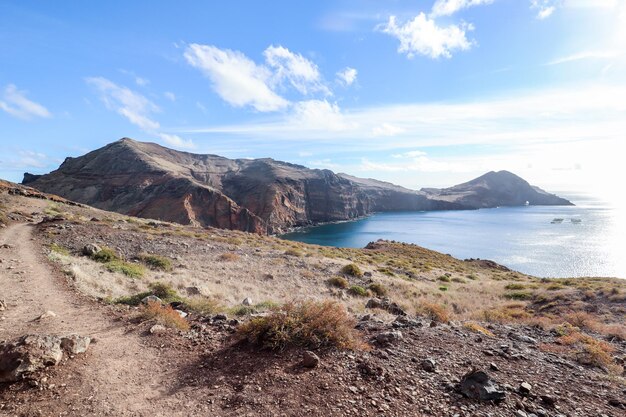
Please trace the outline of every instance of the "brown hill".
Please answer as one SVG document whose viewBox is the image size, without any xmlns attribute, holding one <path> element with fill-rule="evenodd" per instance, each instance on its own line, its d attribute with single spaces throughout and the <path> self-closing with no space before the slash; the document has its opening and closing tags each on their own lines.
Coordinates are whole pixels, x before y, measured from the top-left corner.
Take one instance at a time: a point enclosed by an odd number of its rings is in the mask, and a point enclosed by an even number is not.
<svg viewBox="0 0 626 417">
<path fill-rule="evenodd" d="M 534 187 L 513 174 L 491 173 L 465 184 L 448 189 L 415 191 L 380 181 L 358 178 L 325 170 L 312 169 L 271 159 L 230 159 L 214 155 L 202 155 L 176 151 L 151 143 L 144 143 L 124 138 L 78 158 L 67 158 L 57 170 L 42 176 L 25 174 L 23 183 L 40 190 L 103 209 L 141 217 L 158 219 L 193 225 L 208 226 L 262 233 L 281 233 L 292 227 L 351 219 L 377 212 L 454 209 L 470 209 L 529 203 L 542 205 L 571 203 Z"/>
</svg>

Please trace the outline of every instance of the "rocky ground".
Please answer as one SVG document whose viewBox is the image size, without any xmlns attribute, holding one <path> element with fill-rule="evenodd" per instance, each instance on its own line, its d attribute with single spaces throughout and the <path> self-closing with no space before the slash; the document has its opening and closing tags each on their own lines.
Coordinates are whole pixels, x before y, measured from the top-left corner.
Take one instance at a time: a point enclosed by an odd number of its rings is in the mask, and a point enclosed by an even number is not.
<svg viewBox="0 0 626 417">
<path fill-rule="evenodd" d="M 15 416 L 105 415 L 116 416 L 258 416 L 342 415 L 437 416 L 623 416 L 626 409 L 626 389 L 623 372 L 626 344 L 622 336 L 625 307 L 623 282 L 610 280 L 543 282 L 480 260 L 464 262 L 419 248 L 381 242 L 366 250 L 333 250 L 222 230 L 186 228 L 164 223 L 144 221 L 51 200 L 40 194 L 25 196 L 30 191 L 4 183 L 0 190 L 0 313 L 0 341 L 15 341 L 27 334 L 62 336 L 74 333 L 91 338 L 85 353 L 64 349 L 58 362 L 24 374 L 17 382 L 0 382 L 0 415 Z M 333 299 L 347 307 L 366 346 L 358 351 L 319 347 L 304 367 L 305 347 L 287 347 L 280 351 L 261 350 L 242 341 L 237 329 L 251 317 L 265 317 L 270 304 L 307 298 L 316 300 Z M 166 282 L 185 299 L 201 300 L 212 307 L 202 310 L 176 301 L 175 306 L 186 314 L 187 329 L 163 327 L 141 315 L 146 307 L 115 303 L 121 297 L 143 292 L 156 282 Z M 113 248 L 124 262 L 115 266 L 142 266 L 138 259 L 142 253 L 158 254 L 172 261 L 168 270 L 141 269 L 141 276 L 131 277 L 82 255 L 83 247 L 89 244 Z M 365 273 L 360 277 L 344 275 L 349 285 L 367 289 L 371 293 L 363 297 L 328 283 L 348 263 L 358 264 Z M 367 287 L 373 283 L 384 285 L 396 309 L 379 300 L 373 309 L 364 307 L 377 296 Z M 463 378 L 473 371 L 485 371 L 488 381 L 473 373 L 474 379 Z M 493 400 L 472 398 L 477 391 Z M 7 352 L 12 345 L 3 343 L 0 354 Z"/>
</svg>

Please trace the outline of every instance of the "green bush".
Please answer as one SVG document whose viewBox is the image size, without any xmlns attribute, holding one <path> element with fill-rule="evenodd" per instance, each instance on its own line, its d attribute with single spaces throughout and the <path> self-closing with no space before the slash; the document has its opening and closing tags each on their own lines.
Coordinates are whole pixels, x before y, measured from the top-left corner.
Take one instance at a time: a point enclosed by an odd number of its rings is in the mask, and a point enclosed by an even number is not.
<svg viewBox="0 0 626 417">
<path fill-rule="evenodd" d="M 115 251 L 109 248 L 105 247 L 103 247 L 100 251 L 90 257 L 97 262 L 105 263 L 117 260 L 119 260 L 119 257 Z"/>
<path fill-rule="evenodd" d="M 355 296 L 365 297 L 369 295 L 369 294 L 368 290 L 362 287 L 357 285 L 354 285 L 349 288 L 348 293 Z"/>
<path fill-rule="evenodd" d="M 532 293 L 528 291 L 516 291 L 512 292 L 503 294 L 505 298 L 513 300 L 527 300 L 531 298 L 532 298 Z"/>
<path fill-rule="evenodd" d="M 451 278 L 447 275 L 442 275 L 437 278 L 438 281 L 445 282 L 447 283 L 451 281 Z"/>
<path fill-rule="evenodd" d="M 111 272 L 118 272 L 123 274 L 131 278 L 140 278 L 144 276 L 145 270 L 143 266 L 138 264 L 129 263 L 121 260 L 112 260 L 105 264 L 106 269 Z"/>
<path fill-rule="evenodd" d="M 351 276 L 358 277 L 362 277 L 363 273 L 361 269 L 360 269 L 358 265 L 352 263 L 352 264 L 345 265 L 341 270 L 342 273 Z"/>
<path fill-rule="evenodd" d="M 139 255 L 139 259 L 151 269 L 167 271 L 172 271 L 172 263 L 170 259 L 162 256 L 157 255 L 145 254 Z"/>
<path fill-rule="evenodd" d="M 448 287 L 446 286 L 440 286 L 438 289 L 443 292 L 444 292 L 448 291 Z"/>
<path fill-rule="evenodd" d="M 117 304 L 121 304 L 125 305 L 136 306 L 140 304 L 142 299 L 148 296 L 153 295 L 151 291 L 143 292 L 134 295 L 124 296 L 112 300 L 112 303 Z"/>
<path fill-rule="evenodd" d="M 379 283 L 373 283 L 368 286 L 369 290 L 377 296 L 379 297 L 383 297 L 388 293 L 387 289 L 383 284 Z"/>
<path fill-rule="evenodd" d="M 335 276 L 337 277 L 332 277 L 326 282 L 331 286 L 344 289 L 349 287 L 349 283 L 348 280 L 343 277 Z"/>
<path fill-rule="evenodd" d="M 527 287 L 523 284 L 517 283 L 509 283 L 511 284 L 507 284 L 504 288 L 507 290 L 522 290 L 526 288 Z"/>
<path fill-rule="evenodd" d="M 176 290 L 169 284 L 157 281 L 149 284 L 149 288 L 152 294 L 158 297 L 165 302 L 181 301 L 181 299 Z"/>
</svg>

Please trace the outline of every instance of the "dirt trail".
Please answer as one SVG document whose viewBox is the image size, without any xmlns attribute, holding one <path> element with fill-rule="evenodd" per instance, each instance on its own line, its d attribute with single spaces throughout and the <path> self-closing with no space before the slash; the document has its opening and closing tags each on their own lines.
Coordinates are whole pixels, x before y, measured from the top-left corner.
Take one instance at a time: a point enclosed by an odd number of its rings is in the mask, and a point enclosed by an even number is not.
<svg viewBox="0 0 626 417">
<path fill-rule="evenodd" d="M 67 415 L 107 415 L 124 416 L 163 415 L 172 416 L 181 413 L 180 406 L 169 391 L 176 378 L 168 373 L 169 366 L 161 366 L 158 350 L 143 345 L 140 336 L 127 332 L 123 325 L 106 316 L 106 310 L 66 289 L 62 279 L 50 267 L 41 248 L 33 237 L 33 226 L 26 224 L 14 224 L 0 233 L 0 297 L 6 300 L 9 308 L 0 314 L 0 341 L 30 333 L 53 334 L 76 333 L 90 336 L 96 339 L 84 358 L 78 357 L 64 365 L 73 370 L 60 394 L 41 401 L 40 408 L 47 410 L 43 415 L 58 415 L 63 412 Z M 48 310 L 53 311 L 57 316 L 37 321 L 39 316 Z M 38 407 L 34 404 L 24 404 L 32 411 Z M 2 248 L 2 244 L 9 244 L 10 248 Z"/>
</svg>

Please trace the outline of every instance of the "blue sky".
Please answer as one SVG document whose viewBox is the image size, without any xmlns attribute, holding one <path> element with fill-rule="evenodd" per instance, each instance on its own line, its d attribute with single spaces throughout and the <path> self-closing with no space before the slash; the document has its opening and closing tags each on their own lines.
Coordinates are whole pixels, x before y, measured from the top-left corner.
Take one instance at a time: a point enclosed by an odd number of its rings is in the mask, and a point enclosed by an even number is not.
<svg viewBox="0 0 626 417">
<path fill-rule="evenodd" d="M 309 166 L 391 181 L 411 188 L 452 185 L 491 170 L 508 169 L 547 189 L 564 190 L 611 188 L 621 161 L 620 146 L 626 134 L 626 0 L 572 0 L 286 1 L 172 2 L 158 1 L 0 1 L 0 178 L 21 181 L 23 172 L 44 173 L 56 168 L 66 156 L 77 156 L 125 136 L 192 152 L 218 154 L 233 158 L 272 157 Z"/>
</svg>

